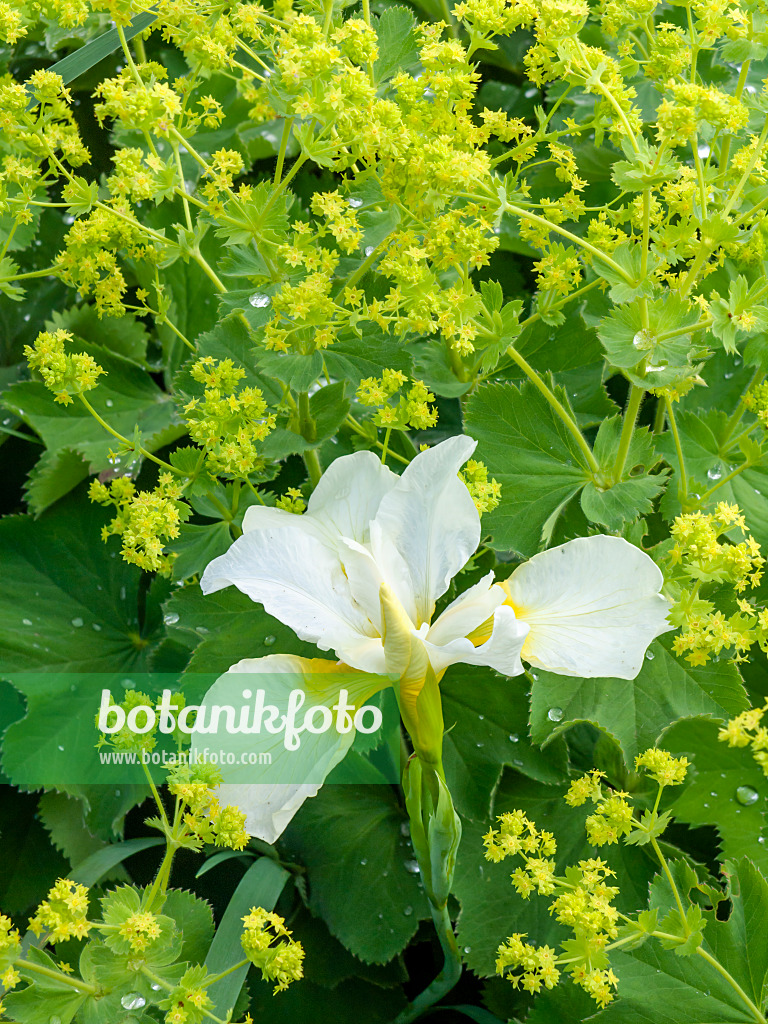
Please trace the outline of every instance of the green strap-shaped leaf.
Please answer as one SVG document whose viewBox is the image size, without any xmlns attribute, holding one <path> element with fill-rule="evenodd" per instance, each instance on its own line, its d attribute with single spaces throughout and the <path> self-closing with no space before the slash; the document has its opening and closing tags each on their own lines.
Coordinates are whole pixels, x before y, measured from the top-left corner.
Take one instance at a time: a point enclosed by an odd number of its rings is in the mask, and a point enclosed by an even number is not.
<svg viewBox="0 0 768 1024">
<path fill-rule="evenodd" d="M 89 887 L 94 885 L 111 869 L 131 855 L 156 846 L 163 845 L 164 841 L 160 836 L 128 840 L 110 845 L 92 854 L 75 867 L 70 873 L 68 877 L 77 882 Z"/>
<path fill-rule="evenodd" d="M 87 72 L 103 59 L 120 47 L 121 43 L 118 30 L 114 28 L 92 40 L 82 47 L 51 66 L 49 70 L 61 76 L 66 85 Z M 131 39 L 153 23 L 159 17 L 153 9 L 135 16 L 124 29 L 125 40 Z"/>
<path fill-rule="evenodd" d="M 218 974 L 243 958 L 241 939 L 243 928 L 242 918 L 255 906 L 269 910 L 273 909 L 289 877 L 289 873 L 269 858 L 263 856 L 251 866 L 240 882 L 227 907 L 209 950 L 205 965 L 211 974 Z M 249 965 L 246 964 L 211 986 L 208 992 L 214 1003 L 213 1014 L 223 1018 L 234 1006 L 246 977 Z"/>
</svg>

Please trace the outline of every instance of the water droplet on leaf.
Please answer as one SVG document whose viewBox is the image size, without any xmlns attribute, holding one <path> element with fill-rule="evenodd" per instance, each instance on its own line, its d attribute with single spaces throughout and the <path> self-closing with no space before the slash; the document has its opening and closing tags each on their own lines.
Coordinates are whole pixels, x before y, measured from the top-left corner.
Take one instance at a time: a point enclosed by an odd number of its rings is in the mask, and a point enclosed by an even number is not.
<svg viewBox="0 0 768 1024">
<path fill-rule="evenodd" d="M 559 707 L 550 708 L 547 714 L 548 719 L 553 722 L 559 722 L 563 719 L 564 715 L 563 709 Z"/>
<path fill-rule="evenodd" d="M 520 738 L 518 734 L 513 733 L 509 735 L 509 738 L 510 742 L 514 743 L 518 743 Z"/>
<path fill-rule="evenodd" d="M 745 806 L 753 805 L 759 798 L 758 792 L 751 786 L 744 785 L 737 788 L 736 793 L 736 798 L 738 802 Z"/>
<path fill-rule="evenodd" d="M 420 872 L 418 861 L 414 859 L 404 862 L 404 867 L 409 873 L 416 874 Z"/>
<path fill-rule="evenodd" d="M 146 1004 L 144 997 L 137 993 L 129 993 L 121 998 L 121 1005 L 126 1009 L 131 1010 L 143 1008 Z"/>
<path fill-rule="evenodd" d="M 716 481 L 722 478 L 722 468 L 720 464 L 716 464 L 708 469 L 707 474 L 708 479 L 712 481 Z"/>
<path fill-rule="evenodd" d="M 348 203 L 349 206 L 356 209 L 363 206 L 363 200 L 355 197 L 351 197 L 353 198 L 349 198 Z"/>
<path fill-rule="evenodd" d="M 174 625 L 179 622 L 179 615 L 174 612 L 170 612 L 164 615 L 164 623 L 169 626 Z"/>
<path fill-rule="evenodd" d="M 270 298 L 268 295 L 261 293 L 255 293 L 249 297 L 249 302 L 253 307 L 262 308 L 266 307 L 270 302 Z"/>
<path fill-rule="evenodd" d="M 645 654 L 645 659 L 649 661 L 653 660 L 655 656 L 654 652 L 652 650 L 648 649 Z"/>
<path fill-rule="evenodd" d="M 274 645 L 276 641 L 276 637 L 273 635 L 266 635 L 263 642 L 265 646 L 270 646 Z"/>
<path fill-rule="evenodd" d="M 413 913 L 413 907 L 409 905 L 403 909 L 403 912 L 404 916 L 411 916 Z"/>
</svg>

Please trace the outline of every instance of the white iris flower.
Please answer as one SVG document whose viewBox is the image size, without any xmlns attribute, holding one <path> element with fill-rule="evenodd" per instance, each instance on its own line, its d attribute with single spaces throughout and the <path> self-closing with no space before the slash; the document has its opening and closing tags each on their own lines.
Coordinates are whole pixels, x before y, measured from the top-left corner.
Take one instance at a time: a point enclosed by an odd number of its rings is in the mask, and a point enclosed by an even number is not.
<svg viewBox="0 0 768 1024">
<path fill-rule="evenodd" d="M 299 638 L 335 655 L 345 668 L 359 671 L 358 706 L 376 691 L 398 679 L 400 708 L 415 745 L 429 747 L 429 702 L 425 695 L 450 665 L 459 662 L 489 667 L 509 677 L 522 673 L 524 663 L 568 676 L 634 678 L 640 670 L 646 649 L 655 637 L 667 629 L 668 602 L 661 596 L 662 573 L 646 553 L 621 538 L 606 536 L 579 538 L 539 554 L 517 568 L 505 583 L 496 584 L 492 573 L 461 594 L 433 621 L 436 603 L 477 548 L 482 535 L 479 514 L 457 471 L 474 451 L 475 441 L 458 435 L 423 452 L 398 476 L 367 451 L 339 458 L 325 471 L 303 515 L 254 505 L 245 514 L 242 537 L 206 568 L 200 585 L 207 595 L 232 584 L 293 630 Z M 249 814 L 249 831 L 273 842 L 305 799 L 320 787 L 298 782 L 283 786 L 238 786 L 237 801 Z M 317 660 L 273 656 L 239 662 L 230 672 L 305 672 L 317 680 Z M 318 757 L 332 769 L 353 741 L 334 733 L 314 737 Z M 330 672 L 327 699 L 335 695 Z"/>
</svg>

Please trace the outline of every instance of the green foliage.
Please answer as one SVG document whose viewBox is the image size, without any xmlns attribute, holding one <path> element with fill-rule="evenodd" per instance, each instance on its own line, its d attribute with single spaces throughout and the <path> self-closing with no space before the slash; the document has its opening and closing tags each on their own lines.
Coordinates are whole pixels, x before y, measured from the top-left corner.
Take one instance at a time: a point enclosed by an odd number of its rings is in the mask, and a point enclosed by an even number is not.
<svg viewBox="0 0 768 1024">
<path fill-rule="evenodd" d="M 258 4 L 185 0 L 153 7 L 130 0 L 0 1 L 0 468 L 3 474 L 0 621 L 1 855 L 0 980 L 5 1018 L 24 1024 L 202 1024 L 207 1019 L 407 1023 L 430 1010 L 483 1023 L 596 1019 L 700 1024 L 766 1022 L 766 725 L 768 622 L 763 562 L 768 547 L 767 166 L 766 16 L 752 4 L 491 0 Z M 332 616 L 343 591 L 369 625 L 361 641 L 402 715 L 402 747 L 358 733 L 347 756 L 273 844 L 247 835 L 244 813 L 215 796 L 216 773 L 143 771 L 108 784 L 101 755 L 120 744 L 96 733 L 92 685 L 102 683 L 125 709 L 170 687 L 189 705 L 237 661 L 275 656 L 343 661 L 334 644 L 314 646 L 308 615 L 291 616 L 303 587 L 276 582 L 262 605 L 233 586 L 204 595 L 206 567 L 232 550 L 261 514 L 272 518 L 264 565 L 278 552 L 300 574 L 315 571 L 319 550 L 344 549 L 317 614 Z M 366 524 L 341 542 L 311 499 L 338 458 L 368 451 L 399 475 L 423 448 L 464 433 L 478 445 L 459 473 L 480 515 L 480 544 L 416 613 L 395 606 L 414 564 L 385 556 L 390 597 L 364 559 L 382 538 Z M 518 562 L 574 540 L 607 534 L 640 548 L 663 571 L 670 631 L 654 641 L 641 593 L 635 614 L 600 606 L 629 633 L 648 627 L 647 652 L 635 679 L 585 676 L 531 651 L 563 636 L 574 659 L 624 642 L 584 640 L 598 578 L 568 580 L 566 607 L 487 606 L 454 643 L 468 661 L 434 669 L 422 641 L 450 600 L 508 577 Z M 483 836 L 515 807 L 557 841 L 535 837 L 544 889 L 525 901 L 483 855 Z M 605 888 L 600 928 L 572 928 L 550 909 L 547 886 Z M 442 492 L 429 511 L 442 530 L 427 558 L 431 568 L 464 547 L 460 502 Z M 344 482 L 332 498 L 353 513 L 377 497 L 368 477 L 362 496 Z M 505 676 L 482 663 L 506 621 L 505 671 L 529 673 Z M 684 783 L 664 782 L 659 742 L 689 771 Z M 550 988 L 555 947 L 579 988 Z M 134 749 L 186 749 L 155 728 Z M 578 862 L 601 856 L 616 874 L 586 879 Z M 248 805 L 256 819 L 273 807 L 263 792 Z M 12 937 L 35 914 L 21 956 Z M 405 780 L 403 792 L 387 783 L 395 763 Z M 413 512 L 404 532 L 416 539 L 422 526 Z M 411 495 L 433 493 L 415 472 Z M 611 902 L 626 916 L 611 934 Z"/>
</svg>

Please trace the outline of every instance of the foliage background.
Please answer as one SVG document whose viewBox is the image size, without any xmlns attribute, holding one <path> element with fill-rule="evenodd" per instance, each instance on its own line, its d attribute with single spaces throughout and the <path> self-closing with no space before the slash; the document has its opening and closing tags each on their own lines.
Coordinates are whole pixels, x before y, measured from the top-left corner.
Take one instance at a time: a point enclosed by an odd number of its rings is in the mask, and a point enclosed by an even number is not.
<svg viewBox="0 0 768 1024">
<path fill-rule="evenodd" d="M 43 329 L 67 328 L 109 373 L 92 403 L 128 437 L 138 424 L 145 447 L 165 460 L 186 432 L 170 394 L 183 386 L 187 352 L 173 331 L 145 314 L 99 319 L 93 305 L 53 276 L 42 276 L 17 300 L 0 302 L 2 548 L 0 727 L 3 731 L 0 906 L 21 922 L 57 879 L 110 847 L 147 837 L 145 790 L 106 791 L 97 786 L 33 794 L 16 785 L 34 759 L 53 763 L 69 729 L 66 693 L 24 693 L 23 671 L 219 671 L 242 657 L 303 648 L 288 630 L 231 589 L 204 600 L 196 584 L 179 585 L 230 544 L 231 532 L 213 504 L 198 496 L 171 580 L 142 573 L 97 538 L 109 516 L 86 499 L 87 475 L 114 471 L 111 440 L 83 410 L 54 406 L 40 381 L 30 379 L 22 351 Z M 481 838 L 494 811 L 519 806 L 540 824 L 555 822 L 563 861 L 586 855 L 582 812 L 565 808 L 561 799 L 570 771 L 600 766 L 614 784 L 643 799 L 642 781 L 629 768 L 636 753 L 657 742 L 694 760 L 694 779 L 673 804 L 677 822 L 668 842 L 716 875 L 721 858 L 746 854 L 767 874 L 764 810 L 767 787 L 747 752 L 718 748 L 715 723 L 765 699 L 768 682 L 762 658 L 738 669 L 723 657 L 696 669 L 674 656 L 664 639 L 654 644 L 634 686 L 615 680 L 574 682 L 542 672 L 504 680 L 485 670 L 454 668 L 443 683 L 447 778 L 465 827 L 452 905 L 467 971 L 461 983 L 437 1019 L 505 1020 L 527 1014 L 531 1000 L 492 976 L 496 946 L 513 928 L 554 944 L 559 929 L 536 903 L 520 904 L 504 870 L 493 872 L 484 860 Z M 309 446 L 282 425 L 270 438 L 263 490 L 274 498 L 307 478 L 302 452 L 311 447 L 324 465 L 362 442 L 346 420 L 358 381 L 390 366 L 421 378 L 437 397 L 438 426 L 427 434 L 393 435 L 393 450 L 407 456 L 418 443 L 464 430 L 481 439 L 480 454 L 502 486 L 503 504 L 484 520 L 490 540 L 471 572 L 506 566 L 538 549 L 543 532 L 552 544 L 597 528 L 620 531 L 650 546 L 666 541 L 669 520 L 679 509 L 676 481 L 660 505 L 652 503 L 679 468 L 668 431 L 650 441 L 661 397 L 646 400 L 624 478 L 605 503 L 589 481 L 580 452 L 514 362 L 501 360 L 483 387 L 454 373 L 444 347 L 427 336 L 397 343 L 369 326 L 361 344 L 339 342 L 325 354 L 330 376 L 350 383 L 322 387 L 313 398 L 318 433 Z M 242 855 L 179 856 L 174 884 L 208 901 L 218 922 L 230 901 L 256 858 L 266 855 L 287 871 L 277 906 L 306 947 L 306 980 L 277 999 L 252 975 L 248 981 L 251 1013 L 270 1021 L 389 1021 L 438 970 L 440 959 L 414 860 L 400 794 L 389 786 L 329 786 L 304 806 L 274 851 L 254 841 Z M 201 245 L 206 259 L 228 283 L 224 298 L 198 264 L 180 259 L 159 271 L 172 322 L 206 354 L 234 358 L 273 400 L 286 383 L 305 393 L 318 374 L 316 365 L 276 366 L 274 354 L 260 352 L 230 311 L 242 309 L 251 328 L 262 329 L 267 314 L 249 302 L 254 266 L 210 232 Z M 613 455 L 629 387 L 596 330 L 610 303 L 598 288 L 559 319 L 532 322 L 515 341 L 517 351 L 562 394 L 591 443 L 602 423 L 602 443 Z M 715 344 L 698 386 L 680 399 L 677 415 L 693 491 L 699 497 L 743 460 L 726 427 L 763 355 Z M 527 80 L 521 59 L 532 38 L 525 30 L 480 53 L 478 110 L 487 105 L 533 124 L 545 94 Z M 271 180 L 281 137 L 275 121 L 254 124 L 225 74 L 207 83 L 227 117 L 197 148 L 233 147 L 246 157 L 245 183 Z M 100 184 L 125 136 L 100 129 L 94 115 L 93 88 L 124 61 L 119 51 L 71 83 L 74 116 L 93 160 L 77 171 L 87 183 Z M 504 299 L 529 309 L 536 290 L 535 253 L 509 215 L 501 217 L 498 247 L 473 282 L 500 281 Z M 107 28 L 108 16 L 94 13 L 82 27 L 64 31 L 52 20 L 0 56 L 19 81 Z M 61 247 L 74 215 L 49 207 L 17 231 L 7 249 L 24 274 L 42 270 Z M 749 462 L 717 496 L 738 501 L 758 542 L 768 546 L 768 469 L 761 451 L 749 451 Z M 394 68 L 412 70 L 419 61 L 409 24 L 442 12 L 377 2 L 371 7 Z M 612 168 L 624 156 L 606 136 L 577 146 L 587 205 L 598 208 L 615 197 Z M 657 868 L 644 847 L 608 852 L 622 879 L 621 905 L 632 912 L 643 906 Z M 156 850 L 118 846 L 126 861 L 105 859 L 98 886 L 128 878 L 145 885 L 155 873 Z M 535 1024 L 590 1014 L 595 1008 L 571 988 L 541 997 L 528 1020 Z M 310 160 L 291 182 L 300 206 L 339 183 L 330 169 Z M 160 231 L 182 220 L 182 204 L 137 202 L 140 219 Z M 705 81 L 732 87 L 739 73 L 732 61 L 703 52 L 699 69 Z M 174 73 L 183 71 L 178 51 L 153 34 L 146 53 Z M 546 163 L 527 176 L 535 197 L 561 190 L 554 168 Z M 129 292 L 145 284 L 146 267 L 125 261 Z M 134 466 L 137 486 L 153 487 L 156 471 L 147 460 Z M 736 273 L 727 263 L 708 283 L 726 292 Z M 365 239 L 374 246 L 387 216 L 372 214 Z M 185 153 L 184 175 L 194 187 L 199 169 Z M 760 795 L 746 806 L 735 795 L 746 784 Z M 647 81 L 641 108 L 652 113 L 655 97 Z M 747 81 L 759 83 L 765 68 L 757 59 Z M 628 956 L 619 976 L 630 978 L 637 964 Z M 10 233 L 9 213 L 0 217 L 0 236 Z M 210 925 L 202 921 L 200 942 L 204 948 Z M 612 1008 L 601 1017 L 625 1020 Z"/>
</svg>

